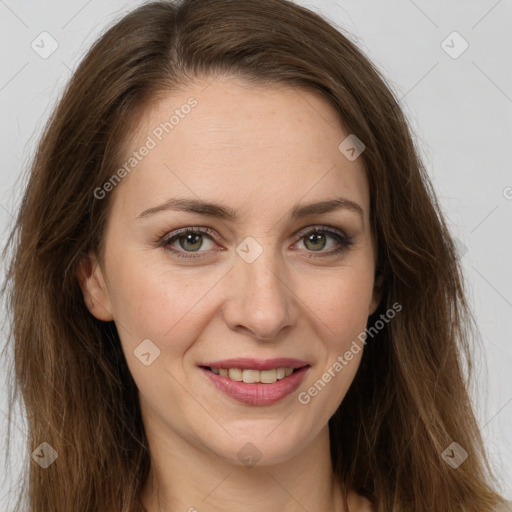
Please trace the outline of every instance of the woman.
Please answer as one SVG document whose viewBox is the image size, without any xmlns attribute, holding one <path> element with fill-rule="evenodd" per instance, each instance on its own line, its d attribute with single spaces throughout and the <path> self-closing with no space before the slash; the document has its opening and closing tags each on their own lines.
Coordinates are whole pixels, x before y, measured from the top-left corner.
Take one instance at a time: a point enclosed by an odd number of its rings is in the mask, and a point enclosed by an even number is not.
<svg viewBox="0 0 512 512">
<path fill-rule="evenodd" d="M 16 378 L 27 412 L 32 459 L 27 500 L 32 511 L 214 511 L 231 509 L 308 511 L 494 511 L 502 501 L 494 489 L 463 373 L 471 324 L 454 246 L 398 104 L 373 66 L 346 38 L 316 14 L 284 0 L 186 0 L 181 3 L 151 2 L 129 13 L 96 42 L 75 73 L 42 137 L 11 241 L 15 249 L 9 273 Z"/>
</svg>

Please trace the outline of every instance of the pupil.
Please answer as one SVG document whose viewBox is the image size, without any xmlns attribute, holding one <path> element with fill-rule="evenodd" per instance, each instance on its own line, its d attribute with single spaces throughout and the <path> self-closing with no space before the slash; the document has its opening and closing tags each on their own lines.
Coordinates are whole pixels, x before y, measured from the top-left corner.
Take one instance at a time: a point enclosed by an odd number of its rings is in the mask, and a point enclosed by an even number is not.
<svg viewBox="0 0 512 512">
<path fill-rule="evenodd" d="M 323 241 L 324 243 L 321 243 L 320 246 L 316 245 L 315 247 L 315 240 L 317 241 L 326 235 L 320 234 L 312 234 L 307 237 L 307 241 L 309 244 L 309 242 L 313 242 L 313 249 L 318 248 L 316 249 L 321 249 L 325 246 L 325 241 Z M 306 247 L 307 245 L 307 243 L 306 242 Z"/>
<path fill-rule="evenodd" d="M 200 241 L 198 245 L 197 241 L 200 240 L 201 235 L 199 234 L 187 234 L 189 235 L 182 236 L 180 239 L 180 244 L 183 249 L 187 250 L 187 246 L 186 248 L 181 242 L 181 241 L 184 237 L 186 240 L 185 244 L 190 243 L 193 245 L 196 245 L 196 247 L 190 247 L 189 245 L 188 249 L 195 250 L 199 249 L 201 244 Z M 190 241 L 195 239 L 196 241 L 195 243 Z"/>
</svg>

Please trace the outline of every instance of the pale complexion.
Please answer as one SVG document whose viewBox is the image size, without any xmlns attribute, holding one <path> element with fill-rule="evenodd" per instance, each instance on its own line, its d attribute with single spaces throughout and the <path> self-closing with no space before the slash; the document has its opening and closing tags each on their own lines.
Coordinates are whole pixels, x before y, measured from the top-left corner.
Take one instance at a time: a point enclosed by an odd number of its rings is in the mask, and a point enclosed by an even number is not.
<svg viewBox="0 0 512 512">
<path fill-rule="evenodd" d="M 154 129 L 192 96 L 198 103 L 112 192 L 113 203 L 105 235 L 105 256 L 99 263 L 92 252 L 80 269 L 80 280 L 90 312 L 103 321 L 115 321 L 131 373 L 138 387 L 143 419 L 151 450 L 152 470 L 140 498 L 148 512 L 196 510 L 202 512 L 233 510 L 255 511 L 346 511 L 331 469 L 328 422 L 346 393 L 358 368 L 361 351 L 306 406 L 298 402 L 297 394 L 310 388 L 366 328 L 367 318 L 379 305 L 375 285 L 375 249 L 369 222 L 369 189 L 362 157 L 350 162 L 337 148 L 346 135 L 332 107 L 319 94 L 284 86 L 258 86 L 219 76 L 208 86 L 201 80 L 159 101 L 145 113 L 138 131 L 127 144 L 127 155 L 144 144 Z M 306 360 L 311 366 L 298 390 L 272 406 L 244 405 L 215 388 L 197 366 L 203 362 L 235 357 L 263 359 L 290 357 Z M 139 217 L 142 213 L 173 198 L 186 198 L 217 203 L 238 213 L 237 221 L 183 211 L 165 210 Z M 292 207 L 341 198 L 360 206 L 313 214 L 291 220 Z M 160 356 L 146 367 L 133 353 L 144 339 L 149 339 L 160 349 Z M 247 263 L 235 250 L 248 237 L 252 237 L 264 251 L 253 263 Z M 164 246 L 158 241 L 184 227 L 210 228 L 210 233 L 188 241 L 185 235 Z M 236 454 L 249 442 L 256 447 L 261 457 L 253 467 L 244 465 Z M 345 247 L 325 230 L 315 242 L 307 232 L 324 227 L 340 231 L 353 243 Z M 351 512 L 369 510 L 367 502 L 351 492 L 348 504 Z M 180 258 L 169 251 L 170 247 L 191 259 Z"/>
</svg>

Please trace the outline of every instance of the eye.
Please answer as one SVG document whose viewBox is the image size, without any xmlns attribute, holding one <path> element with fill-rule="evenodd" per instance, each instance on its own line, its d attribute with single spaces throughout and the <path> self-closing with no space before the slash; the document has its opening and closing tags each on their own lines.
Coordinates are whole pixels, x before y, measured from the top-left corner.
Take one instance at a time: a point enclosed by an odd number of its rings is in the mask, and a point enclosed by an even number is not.
<svg viewBox="0 0 512 512">
<path fill-rule="evenodd" d="M 203 245 L 203 239 L 206 237 L 213 242 L 213 240 L 209 233 L 213 235 L 214 231 L 209 228 L 184 228 L 175 232 L 169 237 L 164 237 L 161 242 L 164 247 L 178 257 L 191 259 L 199 257 L 192 255 L 187 255 L 188 252 L 204 252 L 199 250 Z M 176 243 L 179 247 L 178 248 L 174 247 Z"/>
<path fill-rule="evenodd" d="M 353 240 L 340 230 L 324 226 L 319 226 L 304 232 L 299 233 L 300 241 L 302 241 L 308 252 L 319 252 L 319 257 L 330 256 L 341 253 L 353 245 Z M 328 251 L 322 251 L 328 245 L 329 245 L 327 241 L 330 237 L 334 242 L 334 248 Z M 318 257 L 313 255 L 309 256 L 310 257 Z"/>
<path fill-rule="evenodd" d="M 319 253 L 318 256 L 312 254 L 306 257 L 326 257 L 341 253 L 353 244 L 352 239 L 340 230 L 329 227 L 319 226 L 302 232 L 298 235 L 306 248 L 306 252 L 313 253 Z M 203 247 L 205 238 L 214 244 L 214 231 L 209 228 L 184 228 L 170 234 L 160 239 L 159 245 L 163 247 L 177 257 L 187 259 L 193 259 L 202 258 L 201 254 L 195 255 L 192 253 L 203 253 L 209 251 L 200 251 Z M 322 250 L 329 246 L 328 239 L 334 240 L 334 247 L 327 251 Z"/>
</svg>

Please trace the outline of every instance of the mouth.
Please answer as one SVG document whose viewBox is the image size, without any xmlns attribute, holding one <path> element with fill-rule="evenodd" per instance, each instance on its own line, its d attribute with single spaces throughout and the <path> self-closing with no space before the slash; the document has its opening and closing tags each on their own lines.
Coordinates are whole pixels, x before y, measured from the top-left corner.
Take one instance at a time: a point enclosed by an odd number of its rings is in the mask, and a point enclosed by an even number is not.
<svg viewBox="0 0 512 512">
<path fill-rule="evenodd" d="M 311 365 L 305 361 L 287 358 L 270 360 L 235 359 L 204 364 L 199 366 L 202 372 L 216 388 L 233 399 L 247 405 L 268 405 L 278 402 L 295 391 L 303 380 Z"/>
<path fill-rule="evenodd" d="M 215 368 L 204 366 L 200 367 L 213 373 L 227 378 L 236 382 L 243 382 L 249 384 L 259 383 L 272 384 L 288 377 L 302 368 L 310 365 L 306 365 L 300 368 L 284 367 L 266 370 L 234 368 Z"/>
</svg>

